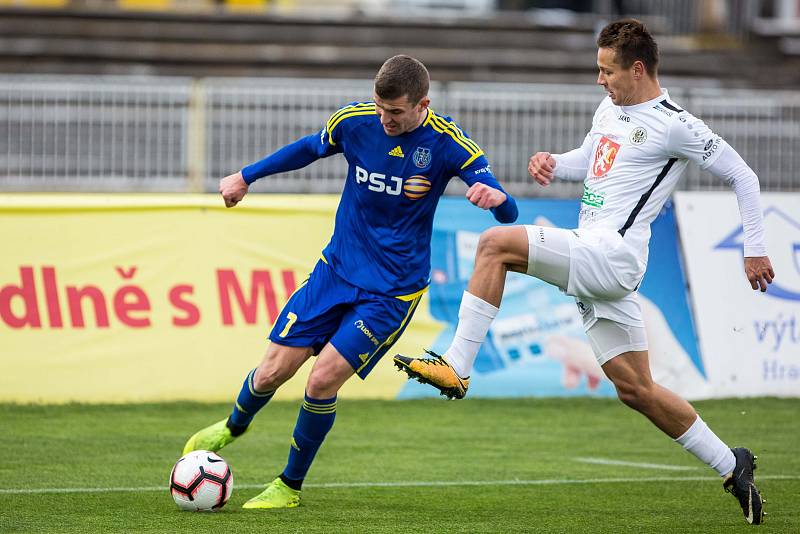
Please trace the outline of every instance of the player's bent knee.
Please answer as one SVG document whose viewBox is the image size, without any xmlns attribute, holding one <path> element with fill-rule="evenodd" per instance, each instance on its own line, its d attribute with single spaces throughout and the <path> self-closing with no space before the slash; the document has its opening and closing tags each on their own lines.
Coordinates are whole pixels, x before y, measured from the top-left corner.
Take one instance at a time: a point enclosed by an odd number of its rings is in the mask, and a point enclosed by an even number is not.
<svg viewBox="0 0 800 534">
<path fill-rule="evenodd" d="M 313 398 L 330 398 L 337 394 L 339 387 L 340 387 L 338 381 L 332 379 L 329 375 L 322 373 L 316 373 L 312 372 L 308 379 L 306 390 L 307 395 Z"/>
<path fill-rule="evenodd" d="M 527 263 L 527 240 L 525 237 L 524 230 L 519 230 L 523 227 L 515 226 L 507 227 L 497 226 L 485 230 L 480 236 L 476 253 L 476 262 L 479 259 L 506 263 L 513 262 L 517 263 L 522 256 L 516 248 L 524 249 L 524 258 Z M 520 240 L 520 244 L 515 242 Z"/>
<path fill-rule="evenodd" d="M 648 405 L 652 397 L 652 388 L 644 384 L 626 382 L 614 383 L 619 400 L 631 408 L 638 409 Z"/>
<path fill-rule="evenodd" d="M 253 377 L 253 384 L 255 389 L 260 392 L 274 390 L 281 386 L 291 376 L 287 371 L 283 369 L 274 362 L 266 362 L 260 365 Z"/>
</svg>

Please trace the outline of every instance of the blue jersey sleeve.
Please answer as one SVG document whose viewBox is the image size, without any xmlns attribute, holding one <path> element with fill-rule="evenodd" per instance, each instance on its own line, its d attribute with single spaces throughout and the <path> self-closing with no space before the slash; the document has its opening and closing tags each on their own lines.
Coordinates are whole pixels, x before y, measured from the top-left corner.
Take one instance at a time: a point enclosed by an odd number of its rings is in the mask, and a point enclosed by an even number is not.
<svg viewBox="0 0 800 534">
<path fill-rule="evenodd" d="M 484 155 L 480 155 L 465 167 L 460 170 L 459 176 L 469 187 L 477 183 L 482 183 L 488 186 L 501 191 L 506 194 L 506 201 L 498 207 L 489 209 L 498 222 L 506 224 L 515 222 L 518 217 L 518 208 L 515 200 L 509 193 L 505 191 L 491 171 L 491 167 L 486 159 Z"/>
<path fill-rule="evenodd" d="M 339 148 L 329 143 L 327 139 L 326 130 L 302 138 L 282 148 L 261 160 L 243 168 L 242 173 L 244 180 L 248 185 L 260 178 L 266 176 L 298 169 L 306 166 L 320 158 L 326 157 L 341 151 Z"/>
</svg>

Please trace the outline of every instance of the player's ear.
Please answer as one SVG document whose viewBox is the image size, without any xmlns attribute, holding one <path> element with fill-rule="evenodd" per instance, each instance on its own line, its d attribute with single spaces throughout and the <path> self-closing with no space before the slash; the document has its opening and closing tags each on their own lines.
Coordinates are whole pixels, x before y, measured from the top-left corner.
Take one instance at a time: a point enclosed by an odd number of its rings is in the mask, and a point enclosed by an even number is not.
<svg viewBox="0 0 800 534">
<path fill-rule="evenodd" d="M 420 111 L 424 111 L 425 110 L 429 107 L 430 103 L 430 97 L 426 96 L 422 98 L 418 104 Z"/>
<path fill-rule="evenodd" d="M 633 71 L 634 79 L 638 80 L 642 78 L 645 70 L 643 62 L 637 60 L 633 64 Z"/>
</svg>

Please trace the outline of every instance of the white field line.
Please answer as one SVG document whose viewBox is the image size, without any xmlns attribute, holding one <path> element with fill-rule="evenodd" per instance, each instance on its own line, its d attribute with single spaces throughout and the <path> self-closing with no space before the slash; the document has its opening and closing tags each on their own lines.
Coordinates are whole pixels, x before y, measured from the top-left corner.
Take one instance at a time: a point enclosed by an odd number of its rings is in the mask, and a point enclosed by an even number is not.
<svg viewBox="0 0 800 534">
<path fill-rule="evenodd" d="M 678 477 L 642 477 L 620 478 L 554 479 L 463 481 L 409 481 L 387 482 L 353 482 L 304 484 L 304 488 L 399 488 L 422 487 L 481 486 L 530 486 L 553 485 L 597 484 L 672 482 L 701 481 L 718 481 L 720 477 L 706 476 L 680 476 Z M 167 485 L 160 486 L 89 488 L 0 488 L 0 495 L 95 493 L 168 491 Z M 800 475 L 767 475 L 758 477 L 758 480 L 800 480 Z M 244 484 L 234 486 L 238 489 L 252 489 L 263 488 L 267 484 Z"/>
<path fill-rule="evenodd" d="M 603 465 L 607 465 L 653 469 L 680 471 L 693 471 L 706 468 L 699 466 L 682 466 L 665 464 L 645 463 L 641 463 L 593 457 L 577 457 L 572 459 L 576 462 Z"/>
</svg>

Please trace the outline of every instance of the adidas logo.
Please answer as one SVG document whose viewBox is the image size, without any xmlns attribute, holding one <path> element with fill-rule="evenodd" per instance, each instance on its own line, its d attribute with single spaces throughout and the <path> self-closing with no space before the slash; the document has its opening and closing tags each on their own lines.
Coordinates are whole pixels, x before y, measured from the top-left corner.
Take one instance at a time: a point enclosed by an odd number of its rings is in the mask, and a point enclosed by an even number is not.
<svg viewBox="0 0 800 534">
<path fill-rule="evenodd" d="M 389 152 L 388 151 L 388 155 L 403 158 L 404 156 L 403 152 L 400 146 L 398 145 Z"/>
<path fill-rule="evenodd" d="M 364 354 L 359 354 L 358 356 L 362 363 L 366 362 L 369 357 L 369 353 L 362 353 Z"/>
</svg>

